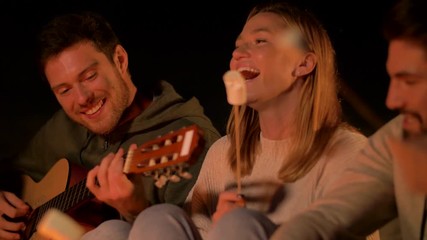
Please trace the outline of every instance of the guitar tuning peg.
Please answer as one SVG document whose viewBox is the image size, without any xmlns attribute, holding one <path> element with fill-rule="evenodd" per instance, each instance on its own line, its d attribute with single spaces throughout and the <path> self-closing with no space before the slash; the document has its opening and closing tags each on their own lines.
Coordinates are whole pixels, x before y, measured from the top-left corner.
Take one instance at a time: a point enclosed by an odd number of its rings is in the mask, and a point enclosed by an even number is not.
<svg viewBox="0 0 427 240">
<path fill-rule="evenodd" d="M 181 179 L 179 176 L 175 175 L 171 175 L 169 178 L 170 181 L 176 183 L 180 181 Z"/>
<path fill-rule="evenodd" d="M 153 179 L 157 181 L 159 179 L 159 175 L 158 171 L 149 171 L 151 172 L 146 172 L 149 173 L 152 177 Z"/>
<path fill-rule="evenodd" d="M 161 171 L 163 171 L 163 172 L 162 176 L 166 176 L 168 178 L 172 173 L 172 172 L 170 168 L 171 167 L 167 167 Z"/>
<path fill-rule="evenodd" d="M 182 178 L 187 179 L 191 179 L 192 178 L 192 174 L 188 173 L 190 172 L 183 171 L 181 172 L 179 172 L 179 174 Z"/>
<path fill-rule="evenodd" d="M 161 159 L 160 163 L 167 163 L 168 162 L 168 158 L 166 156 L 162 156 Z"/>
<path fill-rule="evenodd" d="M 163 175 L 161 175 L 155 183 L 155 186 L 159 188 L 162 188 L 166 183 L 168 179 Z"/>
</svg>

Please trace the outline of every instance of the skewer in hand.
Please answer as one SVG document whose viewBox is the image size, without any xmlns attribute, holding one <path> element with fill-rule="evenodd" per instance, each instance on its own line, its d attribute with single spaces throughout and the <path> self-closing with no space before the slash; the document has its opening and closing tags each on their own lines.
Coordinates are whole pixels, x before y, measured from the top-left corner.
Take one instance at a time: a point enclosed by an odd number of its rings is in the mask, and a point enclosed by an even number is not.
<svg viewBox="0 0 427 240">
<path fill-rule="evenodd" d="M 238 106 L 245 104 L 247 100 L 247 96 L 245 80 L 241 74 L 237 71 L 231 70 L 225 73 L 223 77 L 224 82 L 226 89 L 227 99 L 228 103 L 234 106 L 235 130 L 236 138 L 236 168 L 237 188 L 237 192 L 240 196 L 241 192 L 241 170 L 240 147 L 241 143 L 240 134 L 240 122 L 241 120 Z"/>
</svg>

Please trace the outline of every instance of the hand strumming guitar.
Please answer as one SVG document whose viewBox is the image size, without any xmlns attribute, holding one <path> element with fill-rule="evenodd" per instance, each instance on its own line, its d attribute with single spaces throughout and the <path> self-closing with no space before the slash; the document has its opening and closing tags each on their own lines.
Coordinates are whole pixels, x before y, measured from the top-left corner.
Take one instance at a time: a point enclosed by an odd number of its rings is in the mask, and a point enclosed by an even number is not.
<svg viewBox="0 0 427 240">
<path fill-rule="evenodd" d="M 30 208 L 24 201 L 19 198 L 13 193 L 4 191 L 0 191 L 0 239 L 4 240 L 15 239 L 20 239 L 20 233 L 25 227 L 25 218 L 30 212 Z"/>
<path fill-rule="evenodd" d="M 116 154 L 110 153 L 102 160 L 100 164 L 88 172 L 86 186 L 95 196 L 99 200 L 113 207 L 123 216 L 129 221 L 133 221 L 133 217 L 147 207 L 148 203 L 145 196 L 144 189 L 141 177 L 123 174 L 124 158 L 124 149 L 120 149 Z M 137 144 L 131 145 L 129 150 L 136 150 Z"/>
</svg>

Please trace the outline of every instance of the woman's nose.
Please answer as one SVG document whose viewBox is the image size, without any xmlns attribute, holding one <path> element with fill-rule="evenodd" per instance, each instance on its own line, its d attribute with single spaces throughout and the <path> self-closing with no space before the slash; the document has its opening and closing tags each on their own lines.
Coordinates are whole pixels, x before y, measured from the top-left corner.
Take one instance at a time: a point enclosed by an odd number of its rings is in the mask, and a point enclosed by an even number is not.
<svg viewBox="0 0 427 240">
<path fill-rule="evenodd" d="M 250 55 L 248 50 L 249 50 L 247 45 L 243 45 L 234 49 L 232 56 L 234 60 L 238 60 L 245 57 L 249 57 Z"/>
</svg>

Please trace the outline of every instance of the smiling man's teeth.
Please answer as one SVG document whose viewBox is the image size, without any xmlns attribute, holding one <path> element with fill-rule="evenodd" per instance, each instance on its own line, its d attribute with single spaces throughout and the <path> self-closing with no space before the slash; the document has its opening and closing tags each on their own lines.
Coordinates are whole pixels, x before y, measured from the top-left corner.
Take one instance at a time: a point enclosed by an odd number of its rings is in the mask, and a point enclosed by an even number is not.
<svg viewBox="0 0 427 240">
<path fill-rule="evenodd" d="M 100 101 L 99 101 L 97 105 L 96 105 L 92 108 L 85 112 L 85 114 L 90 115 L 95 113 L 101 108 L 103 104 L 102 100 Z"/>
</svg>

